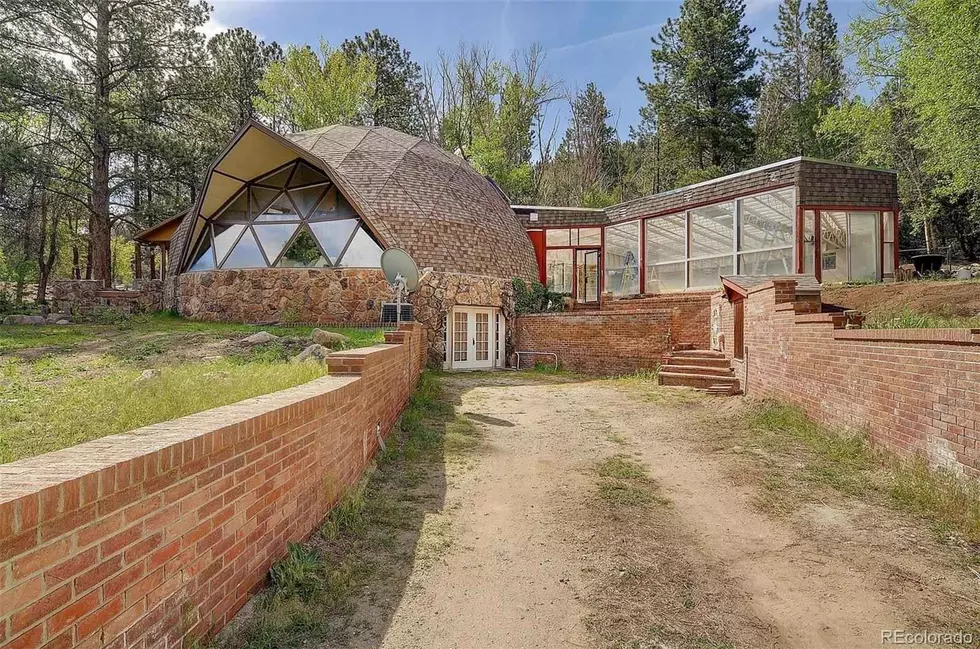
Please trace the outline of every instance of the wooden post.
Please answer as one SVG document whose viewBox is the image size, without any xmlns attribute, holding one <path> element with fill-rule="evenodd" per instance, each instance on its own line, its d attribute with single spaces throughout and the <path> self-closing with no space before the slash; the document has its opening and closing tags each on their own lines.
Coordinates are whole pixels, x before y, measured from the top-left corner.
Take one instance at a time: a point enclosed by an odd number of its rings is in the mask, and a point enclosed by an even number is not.
<svg viewBox="0 0 980 649">
<path fill-rule="evenodd" d="M 142 263 L 141 246 L 139 242 L 135 242 L 134 267 L 134 274 L 135 280 L 142 280 Z"/>
<path fill-rule="evenodd" d="M 161 247 L 161 251 L 160 255 L 161 259 L 160 278 L 164 281 L 167 277 L 167 268 L 168 258 L 169 244 L 166 244 Z"/>
</svg>

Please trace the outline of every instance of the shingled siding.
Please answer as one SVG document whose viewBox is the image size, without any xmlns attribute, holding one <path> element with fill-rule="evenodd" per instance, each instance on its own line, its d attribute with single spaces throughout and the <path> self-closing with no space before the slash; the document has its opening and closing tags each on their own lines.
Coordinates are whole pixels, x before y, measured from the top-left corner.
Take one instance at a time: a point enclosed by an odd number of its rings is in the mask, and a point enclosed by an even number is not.
<svg viewBox="0 0 980 649">
<path fill-rule="evenodd" d="M 656 368 L 674 343 L 692 343 L 705 350 L 710 342 L 710 315 L 711 293 L 656 296 L 637 300 L 603 301 L 603 310 L 521 315 L 516 318 L 515 351 L 530 351 L 555 353 L 562 368 L 593 375 L 615 375 Z M 547 356 L 522 356 L 522 365 L 527 368 L 538 362 L 549 363 Z"/>
<path fill-rule="evenodd" d="M 899 205 L 897 175 L 893 172 L 804 160 L 799 184 L 797 202 L 804 205 L 815 205 L 882 208 Z"/>
<path fill-rule="evenodd" d="M 813 313 L 812 296 L 796 296 L 794 280 L 777 280 L 751 290 L 745 300 L 744 331 L 745 361 L 732 360 L 744 392 L 751 397 L 773 397 L 799 405 L 813 418 L 826 424 L 867 432 L 873 442 L 901 454 L 917 454 L 927 458 L 931 465 L 980 479 L 980 329 L 919 329 L 897 330 L 845 329 L 844 313 Z M 719 295 L 713 305 L 720 309 L 723 351 L 732 358 L 733 323 L 731 303 Z"/>
<path fill-rule="evenodd" d="M 263 584 L 271 564 L 285 555 L 287 542 L 306 539 L 349 486 L 357 482 L 378 449 L 377 431 L 386 436 L 404 407 L 423 363 L 421 329 L 413 324 L 387 335 L 393 344 L 335 353 L 328 360 L 332 370 L 349 375 L 331 375 L 291 389 L 0 466 L 0 645 L 3 649 L 44 647 L 186 647 L 223 627 Z"/>
</svg>

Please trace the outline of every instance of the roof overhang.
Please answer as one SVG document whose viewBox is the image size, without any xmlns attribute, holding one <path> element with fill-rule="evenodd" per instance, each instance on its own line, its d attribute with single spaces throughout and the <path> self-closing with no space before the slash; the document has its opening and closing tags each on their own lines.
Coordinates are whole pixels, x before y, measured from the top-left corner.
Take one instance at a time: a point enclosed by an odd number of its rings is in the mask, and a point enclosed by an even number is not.
<svg viewBox="0 0 980 649">
<path fill-rule="evenodd" d="M 147 229 L 140 232 L 134 236 L 134 240 L 142 244 L 149 245 L 163 245 L 168 244 L 182 221 L 188 213 L 190 209 L 185 209 L 177 214 Z"/>
</svg>

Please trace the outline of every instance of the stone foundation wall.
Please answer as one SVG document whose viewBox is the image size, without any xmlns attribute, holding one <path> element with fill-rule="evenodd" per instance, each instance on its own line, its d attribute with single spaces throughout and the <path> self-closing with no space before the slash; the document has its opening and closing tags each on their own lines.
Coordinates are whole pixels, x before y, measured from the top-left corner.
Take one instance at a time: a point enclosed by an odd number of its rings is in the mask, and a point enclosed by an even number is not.
<svg viewBox="0 0 980 649">
<path fill-rule="evenodd" d="M 261 323 L 289 321 L 311 323 L 377 325 L 380 321 L 382 302 L 394 300 L 392 292 L 380 269 L 274 269 L 221 270 L 184 273 L 178 277 L 177 300 L 180 315 L 198 320 Z"/>
<path fill-rule="evenodd" d="M 452 306 L 481 306 L 500 308 L 507 322 L 507 353 L 513 349 L 513 328 L 515 315 L 513 290 L 511 280 L 485 276 L 451 273 L 428 272 L 421 278 L 418 289 L 410 296 L 415 320 L 423 325 L 429 349 L 429 365 L 440 368 L 445 358 L 445 331 L 446 317 Z"/>
<path fill-rule="evenodd" d="M 109 309 L 125 315 L 158 311 L 164 308 L 164 280 L 138 280 L 134 290 L 125 290 L 105 289 L 99 280 L 57 280 L 52 283 L 53 304 L 56 312 L 71 315 L 89 316 L 102 309 Z"/>
</svg>

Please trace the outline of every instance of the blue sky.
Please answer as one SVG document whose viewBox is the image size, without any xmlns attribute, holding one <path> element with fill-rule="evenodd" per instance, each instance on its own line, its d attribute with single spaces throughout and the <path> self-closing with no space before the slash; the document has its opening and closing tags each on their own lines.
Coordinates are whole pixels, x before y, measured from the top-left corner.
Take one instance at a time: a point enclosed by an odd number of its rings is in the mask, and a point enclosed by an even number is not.
<svg viewBox="0 0 980 649">
<path fill-rule="evenodd" d="M 481 2 L 464 0 L 429 2 L 407 1 L 316 2 L 296 0 L 256 1 L 222 1 L 216 2 L 209 31 L 236 26 L 246 27 L 268 41 L 315 44 L 322 37 L 335 46 L 348 37 L 376 28 L 397 38 L 421 64 L 435 60 L 439 50 L 454 50 L 460 41 L 488 44 L 503 58 L 512 50 L 537 42 L 547 50 L 546 70 L 574 90 L 592 81 L 604 93 L 620 134 L 626 137 L 630 125 L 638 122 L 638 110 L 645 102 L 636 82 L 637 77 L 650 78 L 650 39 L 668 17 L 677 16 L 680 1 L 660 0 L 625 2 L 607 0 L 587 2 L 560 1 L 538 2 L 515 0 L 504 2 Z M 756 29 L 753 39 L 761 47 L 763 37 L 771 33 L 779 0 L 748 0 L 747 23 Z M 843 32 L 852 18 L 865 10 L 864 0 L 830 0 L 829 5 Z"/>
</svg>

